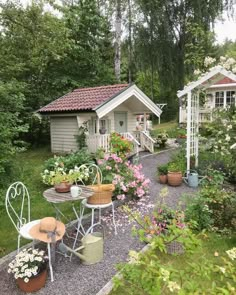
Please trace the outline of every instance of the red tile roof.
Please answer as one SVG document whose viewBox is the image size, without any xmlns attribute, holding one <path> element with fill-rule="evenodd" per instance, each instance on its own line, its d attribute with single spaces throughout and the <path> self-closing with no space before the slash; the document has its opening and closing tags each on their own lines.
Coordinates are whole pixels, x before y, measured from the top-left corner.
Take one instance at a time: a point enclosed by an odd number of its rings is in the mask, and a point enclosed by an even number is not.
<svg viewBox="0 0 236 295">
<path fill-rule="evenodd" d="M 233 80 L 227 77 L 224 77 L 223 79 L 215 83 L 214 85 L 225 84 L 227 84 L 236 83 L 236 81 Z"/>
<path fill-rule="evenodd" d="M 38 112 L 42 113 L 53 112 L 75 111 L 84 110 L 91 110 L 95 108 L 106 101 L 116 96 L 121 92 L 127 88 L 130 84 L 115 84 L 117 85 L 112 85 L 96 87 L 84 88 L 76 89 L 70 93 L 66 94 L 45 106 L 41 108 Z"/>
</svg>

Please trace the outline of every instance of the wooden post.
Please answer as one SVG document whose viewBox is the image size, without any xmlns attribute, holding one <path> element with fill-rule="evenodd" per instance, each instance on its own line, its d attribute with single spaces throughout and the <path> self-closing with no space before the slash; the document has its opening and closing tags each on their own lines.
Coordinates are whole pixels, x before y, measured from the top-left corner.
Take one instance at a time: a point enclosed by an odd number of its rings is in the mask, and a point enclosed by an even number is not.
<svg viewBox="0 0 236 295">
<path fill-rule="evenodd" d="M 100 121 L 98 116 L 97 119 L 97 131 L 96 129 L 97 132 L 95 133 L 99 134 L 100 125 Z"/>
<path fill-rule="evenodd" d="M 144 129 L 145 133 L 147 130 L 147 126 L 146 113 L 144 113 Z"/>
</svg>

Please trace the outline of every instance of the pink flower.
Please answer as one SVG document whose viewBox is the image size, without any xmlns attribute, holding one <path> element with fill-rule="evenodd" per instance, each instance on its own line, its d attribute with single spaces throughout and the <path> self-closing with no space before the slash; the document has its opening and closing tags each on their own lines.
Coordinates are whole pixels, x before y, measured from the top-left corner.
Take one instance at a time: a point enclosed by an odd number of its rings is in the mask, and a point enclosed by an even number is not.
<svg viewBox="0 0 236 295">
<path fill-rule="evenodd" d="M 104 164 L 103 163 L 103 161 L 104 160 L 101 159 L 97 160 L 97 164 L 100 165 Z"/>
<path fill-rule="evenodd" d="M 124 200 L 126 196 L 124 195 L 126 194 L 120 194 L 122 195 L 117 195 L 117 199 L 122 200 Z"/>
<path fill-rule="evenodd" d="M 111 170 L 112 169 L 110 165 L 109 167 L 107 164 L 106 169 L 107 170 Z"/>
</svg>

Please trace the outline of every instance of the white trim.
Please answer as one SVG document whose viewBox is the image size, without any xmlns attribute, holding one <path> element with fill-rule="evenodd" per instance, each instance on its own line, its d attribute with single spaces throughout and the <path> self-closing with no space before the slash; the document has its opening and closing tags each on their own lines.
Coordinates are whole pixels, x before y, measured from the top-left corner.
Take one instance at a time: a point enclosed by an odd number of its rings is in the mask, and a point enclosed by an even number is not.
<svg viewBox="0 0 236 295">
<path fill-rule="evenodd" d="M 227 88 L 236 87 L 236 83 L 229 83 L 227 84 L 215 84 L 210 86 L 209 88 L 223 88 L 223 87 Z"/>
<path fill-rule="evenodd" d="M 134 96 L 141 102 L 153 113 L 158 117 L 160 117 L 162 110 L 152 101 L 135 85 L 132 85 L 121 93 L 109 101 L 108 101 L 102 105 L 94 109 L 96 112 L 99 118 L 103 117 L 132 96 Z"/>
<path fill-rule="evenodd" d="M 186 154 L 187 162 L 187 170 L 189 173 L 190 169 L 190 148 L 191 132 L 191 101 L 191 91 L 189 91 L 187 95 L 187 143 L 186 148 L 187 156 Z"/>
<path fill-rule="evenodd" d="M 236 80 L 236 75 L 231 72 L 232 71 L 227 71 L 226 69 L 221 66 L 217 66 L 213 68 L 212 68 L 210 72 L 206 73 L 205 75 L 201 77 L 196 81 L 192 82 L 182 90 L 177 92 L 177 95 L 179 98 L 185 95 L 190 91 L 191 91 L 195 88 L 201 88 L 205 89 L 210 87 L 212 85 L 219 81 L 224 77 L 227 77 L 233 80 Z M 211 81 L 211 78 L 215 78 L 213 79 Z M 214 76 L 219 75 L 216 77 Z M 207 82 L 208 80 L 208 83 L 204 83 Z"/>
</svg>

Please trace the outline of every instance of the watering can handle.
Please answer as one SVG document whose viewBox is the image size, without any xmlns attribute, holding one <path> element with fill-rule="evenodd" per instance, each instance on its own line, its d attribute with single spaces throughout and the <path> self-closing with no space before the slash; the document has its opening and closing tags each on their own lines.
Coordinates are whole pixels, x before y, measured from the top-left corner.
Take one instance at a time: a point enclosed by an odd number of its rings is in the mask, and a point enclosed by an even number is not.
<svg viewBox="0 0 236 295">
<path fill-rule="evenodd" d="M 96 226 L 100 226 L 102 228 L 103 240 L 104 240 L 105 235 L 104 230 L 104 226 L 100 223 L 96 223 L 90 227 L 86 232 L 85 235 L 86 235 L 91 232 L 92 229 Z"/>
</svg>

